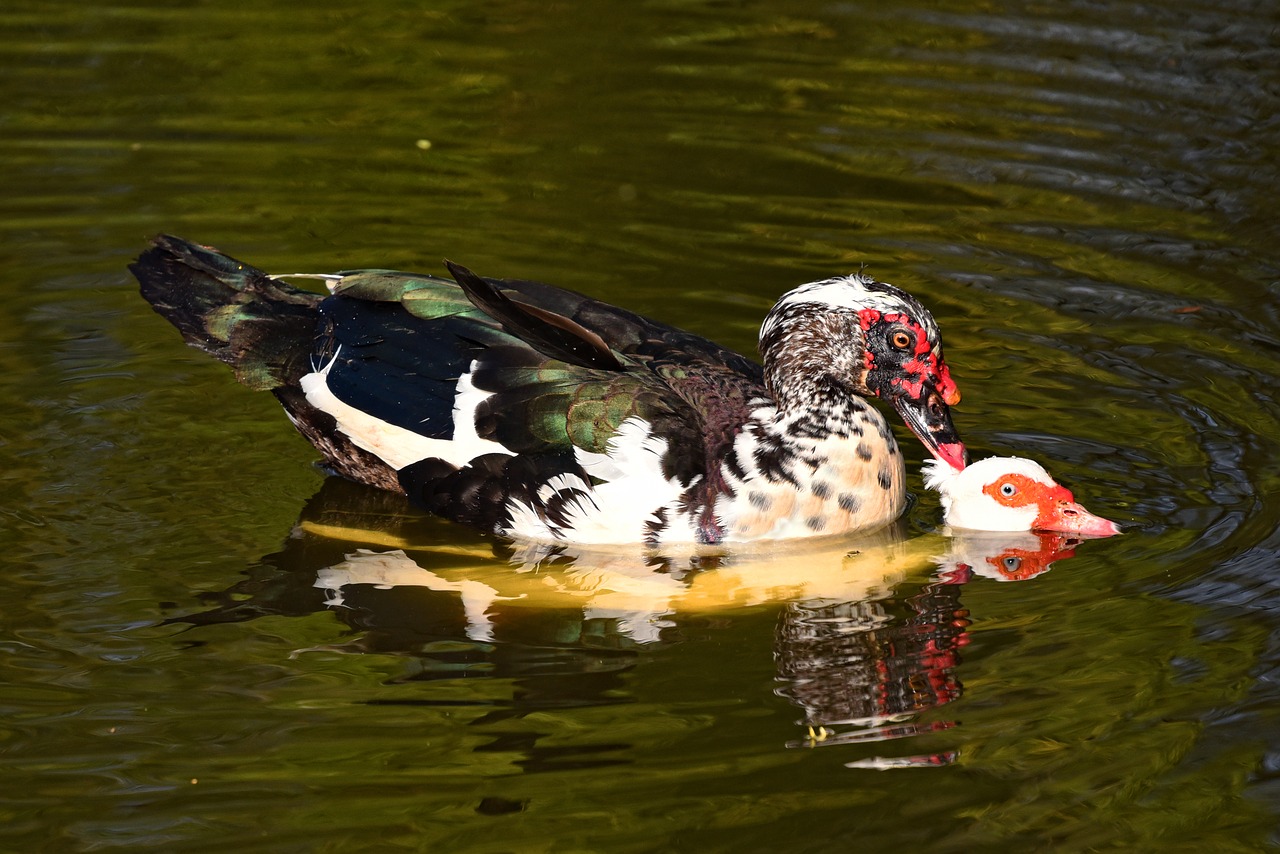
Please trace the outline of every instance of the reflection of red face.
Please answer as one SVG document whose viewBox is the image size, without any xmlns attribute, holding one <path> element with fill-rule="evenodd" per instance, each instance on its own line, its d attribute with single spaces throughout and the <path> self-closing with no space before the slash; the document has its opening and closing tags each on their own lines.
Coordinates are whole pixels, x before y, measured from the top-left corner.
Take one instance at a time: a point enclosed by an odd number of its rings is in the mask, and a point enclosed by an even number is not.
<svg viewBox="0 0 1280 854">
<path fill-rule="evenodd" d="M 1033 534 L 1040 539 L 1040 549 L 1034 550 L 1010 547 L 997 554 L 987 556 L 986 561 L 998 575 L 1007 580 L 1018 581 L 1031 579 L 1047 571 L 1057 561 L 1073 557 L 1077 541 L 1055 533 L 1037 532 Z"/>
</svg>

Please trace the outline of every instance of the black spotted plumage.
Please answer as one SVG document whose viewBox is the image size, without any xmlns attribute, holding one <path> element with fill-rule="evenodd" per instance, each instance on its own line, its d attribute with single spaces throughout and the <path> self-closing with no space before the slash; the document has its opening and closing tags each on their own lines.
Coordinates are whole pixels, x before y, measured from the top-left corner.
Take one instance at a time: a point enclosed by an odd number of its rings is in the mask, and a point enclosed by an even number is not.
<svg viewBox="0 0 1280 854">
<path fill-rule="evenodd" d="M 482 529 L 493 530 L 509 521 L 505 509 L 509 501 L 516 500 L 540 507 L 548 524 L 558 528 L 565 526 L 564 503 L 570 496 L 556 492 L 550 501 L 540 504 L 536 495 L 538 486 L 554 476 L 569 472 L 582 473 L 571 453 L 562 452 L 557 454 L 516 455 L 486 454 L 475 458 L 463 467 L 456 467 L 440 459 L 426 459 L 399 470 L 400 485 L 413 500 L 434 514 Z"/>
</svg>

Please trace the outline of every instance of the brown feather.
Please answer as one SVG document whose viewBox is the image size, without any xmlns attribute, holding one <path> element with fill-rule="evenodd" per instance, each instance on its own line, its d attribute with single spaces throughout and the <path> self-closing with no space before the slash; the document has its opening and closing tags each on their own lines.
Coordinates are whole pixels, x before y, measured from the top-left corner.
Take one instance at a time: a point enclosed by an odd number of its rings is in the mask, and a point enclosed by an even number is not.
<svg viewBox="0 0 1280 854">
<path fill-rule="evenodd" d="M 510 299 L 492 283 L 478 276 L 468 269 L 446 260 L 445 264 L 472 303 L 501 323 L 508 332 L 519 337 L 544 354 L 583 367 L 621 371 L 624 367 L 599 335 L 586 329 L 568 317 Z"/>
</svg>

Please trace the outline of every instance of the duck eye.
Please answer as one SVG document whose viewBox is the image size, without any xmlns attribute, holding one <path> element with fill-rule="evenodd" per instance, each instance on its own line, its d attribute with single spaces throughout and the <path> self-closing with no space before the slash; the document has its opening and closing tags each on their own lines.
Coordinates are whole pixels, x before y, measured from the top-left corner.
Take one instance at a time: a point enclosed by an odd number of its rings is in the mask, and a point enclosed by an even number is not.
<svg viewBox="0 0 1280 854">
<path fill-rule="evenodd" d="M 1000 490 L 1001 494 L 1005 497 L 1013 497 L 1017 492 L 1017 487 L 1013 484 L 1007 482 L 1001 485 Z"/>
<path fill-rule="evenodd" d="M 893 347 L 900 350 L 906 350 L 912 345 L 912 337 L 908 332 L 901 330 L 894 331 L 890 338 L 890 342 Z"/>
<path fill-rule="evenodd" d="M 1011 556 L 1003 558 L 1003 565 L 1006 572 L 1011 574 L 1016 572 L 1021 568 L 1022 559 L 1018 557 Z"/>
</svg>

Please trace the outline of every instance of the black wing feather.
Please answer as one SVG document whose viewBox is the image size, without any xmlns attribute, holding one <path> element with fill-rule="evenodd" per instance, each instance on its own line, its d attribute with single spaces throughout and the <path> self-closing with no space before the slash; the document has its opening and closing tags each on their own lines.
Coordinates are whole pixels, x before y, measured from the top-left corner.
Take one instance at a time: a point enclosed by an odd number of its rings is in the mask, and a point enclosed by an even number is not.
<svg viewBox="0 0 1280 854">
<path fill-rule="evenodd" d="M 624 370 L 622 366 L 600 335 L 584 327 L 570 318 L 532 305 L 515 302 L 505 295 L 490 281 L 478 276 L 468 269 L 446 260 L 446 265 L 468 297 L 475 305 L 503 324 L 506 329 L 546 355 L 584 367 L 608 370 Z"/>
<path fill-rule="evenodd" d="M 335 296 L 325 300 L 320 309 L 330 323 L 314 359 L 322 365 L 334 360 L 327 377 L 327 387 L 342 402 L 394 425 L 434 438 L 447 439 L 453 434 L 452 412 L 458 377 L 467 371 L 471 362 L 484 346 L 476 341 L 490 331 L 466 318 L 451 317 L 428 323 L 407 313 L 399 303 L 377 302 Z"/>
</svg>

